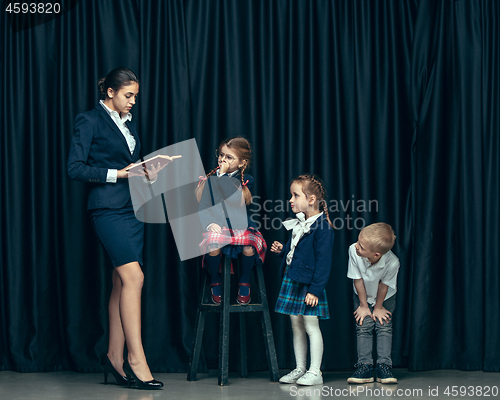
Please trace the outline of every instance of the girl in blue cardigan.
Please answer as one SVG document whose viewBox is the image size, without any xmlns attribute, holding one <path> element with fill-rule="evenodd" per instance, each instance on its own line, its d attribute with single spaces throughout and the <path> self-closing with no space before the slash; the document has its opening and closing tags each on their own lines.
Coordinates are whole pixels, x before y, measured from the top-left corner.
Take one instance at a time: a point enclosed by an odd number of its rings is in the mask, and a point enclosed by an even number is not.
<svg viewBox="0 0 500 400">
<path fill-rule="evenodd" d="M 292 181 L 290 188 L 291 195 L 290 202 L 292 210 L 297 215 L 296 219 L 282 222 L 285 228 L 292 231 L 292 235 L 284 247 L 280 242 L 275 241 L 270 250 L 283 258 L 280 271 L 283 281 L 275 309 L 276 312 L 290 315 L 293 334 L 293 344 L 297 367 L 279 380 L 283 383 L 295 383 L 301 385 L 317 385 L 323 383 L 322 375 L 320 370 L 323 352 L 323 342 L 318 319 L 330 319 L 325 289 L 331 269 L 334 234 L 333 226 L 329 218 L 324 186 L 316 175 L 301 175 Z M 307 336 L 309 336 L 311 359 L 310 369 L 306 371 L 307 349 Z"/>
</svg>

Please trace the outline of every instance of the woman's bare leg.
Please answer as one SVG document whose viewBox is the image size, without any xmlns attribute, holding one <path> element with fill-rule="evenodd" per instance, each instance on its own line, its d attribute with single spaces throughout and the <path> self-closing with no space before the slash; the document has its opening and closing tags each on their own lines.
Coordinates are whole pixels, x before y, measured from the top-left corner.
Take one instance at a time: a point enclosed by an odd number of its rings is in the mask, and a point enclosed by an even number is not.
<svg viewBox="0 0 500 400">
<path fill-rule="evenodd" d="M 108 311 L 109 313 L 109 344 L 107 356 L 118 373 L 125 377 L 123 369 L 123 358 L 125 339 L 120 314 L 120 302 L 122 286 L 122 282 L 115 268 L 112 277 L 113 287 L 109 301 Z"/>
<path fill-rule="evenodd" d="M 148 366 L 142 344 L 141 331 L 141 296 L 144 279 L 144 275 L 138 262 L 133 262 L 120 266 L 115 269 L 121 280 L 122 285 L 119 306 L 122 326 L 128 351 L 128 360 L 132 369 L 138 378 L 143 381 L 151 381 L 153 377 Z"/>
</svg>

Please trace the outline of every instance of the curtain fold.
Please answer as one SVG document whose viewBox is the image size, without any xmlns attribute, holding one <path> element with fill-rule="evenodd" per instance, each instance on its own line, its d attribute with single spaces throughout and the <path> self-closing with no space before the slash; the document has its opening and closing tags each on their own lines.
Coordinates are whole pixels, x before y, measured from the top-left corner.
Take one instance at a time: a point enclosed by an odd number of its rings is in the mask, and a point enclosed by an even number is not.
<svg viewBox="0 0 500 400">
<path fill-rule="evenodd" d="M 213 151 L 225 137 L 244 135 L 252 144 L 254 156 L 248 173 L 255 177 L 253 216 L 268 244 L 288 239 L 280 221 L 294 216 L 287 204 L 290 180 L 301 173 L 314 172 L 323 178 L 329 197 L 330 217 L 337 228 L 332 271 L 326 290 L 333 318 L 321 323 L 325 346 L 322 370 L 350 369 L 356 360 L 351 281 L 347 279 L 347 250 L 365 224 L 381 221 L 391 224 L 397 236 L 394 252 L 401 260 L 394 325 L 393 364 L 415 370 L 443 368 L 500 371 L 498 242 L 500 126 L 500 5 L 492 1 L 403 0 L 399 1 L 211 0 L 135 1 L 83 0 L 58 19 L 15 33 L 4 13 L 0 75 L 4 96 L 0 96 L 0 145 L 2 192 L 0 199 L 0 369 L 24 372 L 63 370 L 98 372 L 98 358 L 107 348 L 107 303 L 112 284 L 108 258 L 95 237 L 86 213 L 86 185 L 67 179 L 66 162 L 76 114 L 93 108 L 98 101 L 97 80 L 116 66 L 125 66 L 136 72 L 142 85 L 133 113 L 145 155 L 160 148 L 195 137 L 207 172 L 217 166 Z M 189 363 L 200 276 L 200 260 L 180 261 L 169 224 L 147 224 L 144 249 L 143 342 L 152 371 L 185 372 Z M 279 367 L 293 368 L 292 334 L 288 317 L 271 312 Z M 248 315 L 249 370 L 265 370 L 266 358 L 258 315 Z M 218 319 L 207 318 L 200 369 L 217 368 Z M 263 269 L 272 312 L 280 289 L 279 259 L 269 252 Z M 236 368 L 237 340 L 231 340 L 230 369 Z M 239 336 L 236 323 L 231 328 L 231 339 Z"/>
<path fill-rule="evenodd" d="M 497 78 L 486 83 L 483 76 L 484 58 L 496 53 L 489 45 L 490 39 L 484 38 L 485 15 L 495 15 L 495 6 L 490 2 L 458 2 L 420 2 L 416 25 L 412 67 L 415 135 L 413 174 L 415 224 L 414 235 L 413 291 L 411 313 L 410 366 L 415 369 L 448 368 L 498 370 L 491 362 L 486 362 L 487 355 L 499 345 L 485 330 L 487 315 L 498 315 L 498 306 L 487 301 L 484 293 L 488 286 L 485 276 L 492 276 L 489 266 L 497 263 L 483 245 L 485 238 L 496 231 L 486 229 L 487 222 L 494 214 L 494 209 L 485 213 L 484 205 L 499 186 L 485 186 L 485 158 L 483 141 L 492 135 L 482 122 L 484 106 L 498 109 L 498 103 L 483 104 L 483 92 L 490 90 L 490 83 L 497 83 Z M 495 281 L 498 293 L 498 276 Z"/>
<path fill-rule="evenodd" d="M 477 339 L 485 344 L 482 350 L 484 369 L 488 371 L 499 371 L 500 343 L 496 334 L 500 328 L 500 305 L 495 301 L 489 301 L 498 296 L 500 284 L 500 274 L 499 269 L 495 267 L 500 259 L 500 251 L 497 245 L 500 235 L 499 227 L 500 213 L 500 203 L 498 199 L 500 184 L 500 139 L 498 134 L 500 125 L 500 65 L 500 55 L 498 51 L 500 44 L 500 28 L 499 24 L 500 6 L 497 2 L 483 2 L 480 9 L 481 27 L 481 79 L 480 83 L 481 93 L 481 115 L 482 175 L 481 180 L 483 191 L 482 202 L 483 240 L 480 248 L 484 256 L 482 263 L 483 279 L 483 288 L 481 300 L 485 306 L 483 311 L 484 321 L 483 338 Z"/>
</svg>

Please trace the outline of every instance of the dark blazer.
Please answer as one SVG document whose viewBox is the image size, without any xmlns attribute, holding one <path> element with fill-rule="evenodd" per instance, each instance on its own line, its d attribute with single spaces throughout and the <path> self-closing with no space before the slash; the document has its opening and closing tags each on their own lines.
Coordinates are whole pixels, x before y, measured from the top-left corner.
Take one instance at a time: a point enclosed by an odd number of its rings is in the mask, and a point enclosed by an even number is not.
<svg viewBox="0 0 500 400">
<path fill-rule="evenodd" d="M 75 120 L 73 137 L 68 158 L 67 168 L 70 179 L 91 183 L 87 205 L 87 209 L 109 208 L 116 209 L 131 204 L 130 194 L 127 179 L 118 179 L 116 183 L 106 183 L 108 169 L 122 169 L 133 162 L 137 162 L 140 158 L 140 144 L 135 125 L 132 121 L 126 122 L 137 143 L 132 156 L 125 138 L 116 124 L 100 103 L 93 110 L 79 114 Z"/>
<path fill-rule="evenodd" d="M 299 241 L 296 246 L 290 266 L 288 268 L 288 277 L 292 280 L 306 284 L 309 284 L 308 292 L 318 297 L 322 294 L 328 280 L 330 274 L 332 262 L 332 255 L 334 239 L 334 230 L 329 224 L 325 215 L 323 214 L 311 226 L 309 232 L 305 233 Z M 286 268 L 286 256 L 290 250 L 291 244 L 291 235 L 290 238 L 279 255 L 283 259 L 281 264 L 280 273 L 283 278 Z"/>
<path fill-rule="evenodd" d="M 248 207 L 245 207 L 245 214 L 239 218 L 233 218 L 230 211 L 240 209 L 242 192 L 239 192 L 239 196 L 234 196 L 234 204 L 225 201 L 235 194 L 238 194 L 238 189 L 242 183 L 239 172 L 232 177 L 225 175 L 218 177 L 215 174 L 208 178 L 205 184 L 199 206 L 199 215 L 201 224 L 204 230 L 212 223 L 216 223 L 222 227 L 229 227 L 229 225 L 222 207 L 212 208 L 215 205 L 219 205 L 222 198 L 228 211 L 232 223 L 231 229 L 240 229 L 247 227 L 257 229 L 256 223 L 250 218 Z M 248 180 L 247 186 L 250 191 L 252 190 L 254 179 L 251 175 L 245 174 L 243 179 Z"/>
</svg>

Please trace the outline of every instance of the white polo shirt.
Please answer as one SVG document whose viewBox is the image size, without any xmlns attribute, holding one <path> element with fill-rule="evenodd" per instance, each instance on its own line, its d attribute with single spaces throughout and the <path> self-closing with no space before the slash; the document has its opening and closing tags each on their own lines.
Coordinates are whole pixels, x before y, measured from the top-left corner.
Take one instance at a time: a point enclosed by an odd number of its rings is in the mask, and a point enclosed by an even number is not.
<svg viewBox="0 0 500 400">
<path fill-rule="evenodd" d="M 373 265 L 369 262 L 367 258 L 361 257 L 357 255 L 354 242 L 349 248 L 349 257 L 347 277 L 351 279 L 363 279 L 367 295 L 367 302 L 371 305 L 375 305 L 378 291 L 379 281 L 388 286 L 388 291 L 384 300 L 393 296 L 397 290 L 397 275 L 399 270 L 400 264 L 398 257 L 391 251 L 388 252 L 381 257 L 378 262 Z M 353 282 L 354 293 L 358 294 L 355 287 Z"/>
</svg>

